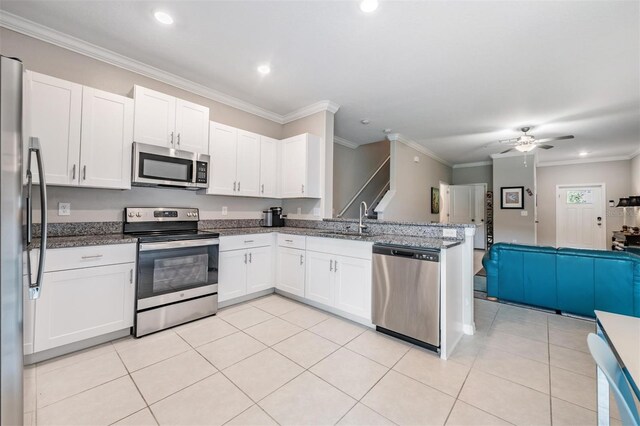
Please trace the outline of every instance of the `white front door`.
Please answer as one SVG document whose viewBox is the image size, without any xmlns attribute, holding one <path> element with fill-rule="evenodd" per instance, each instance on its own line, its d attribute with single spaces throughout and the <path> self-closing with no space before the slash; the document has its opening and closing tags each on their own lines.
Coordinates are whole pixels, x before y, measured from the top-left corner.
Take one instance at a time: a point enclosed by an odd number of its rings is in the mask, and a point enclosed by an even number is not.
<svg viewBox="0 0 640 426">
<path fill-rule="evenodd" d="M 606 249 L 605 199 L 604 185 L 586 185 L 564 186 L 560 185 L 556 190 L 556 247 L 566 247 L 600 249 Z"/>
<path fill-rule="evenodd" d="M 468 224 L 472 223 L 474 212 L 473 197 L 474 199 L 474 186 L 468 185 L 451 185 L 449 188 L 450 195 L 449 218 L 450 223 L 464 224 Z"/>
</svg>

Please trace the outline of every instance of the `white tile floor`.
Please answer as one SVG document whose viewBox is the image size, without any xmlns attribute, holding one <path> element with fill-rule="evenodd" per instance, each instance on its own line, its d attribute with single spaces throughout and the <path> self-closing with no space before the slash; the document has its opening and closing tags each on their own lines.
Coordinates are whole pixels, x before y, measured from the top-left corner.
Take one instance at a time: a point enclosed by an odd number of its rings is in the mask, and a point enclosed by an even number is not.
<svg viewBox="0 0 640 426">
<path fill-rule="evenodd" d="M 384 425 L 399 424 L 422 425 L 489 425 L 493 424 L 554 425 L 595 425 L 595 367 L 585 347 L 586 334 L 594 331 L 594 323 L 476 299 L 477 335 L 465 337 L 451 359 L 444 362 L 429 352 L 279 296 L 273 295 L 220 311 L 219 315 L 139 339 L 128 338 L 28 367 L 25 376 L 25 423 L 43 425 L 97 424 L 161 425 L 271 425 L 276 424 L 299 425 Z"/>
</svg>

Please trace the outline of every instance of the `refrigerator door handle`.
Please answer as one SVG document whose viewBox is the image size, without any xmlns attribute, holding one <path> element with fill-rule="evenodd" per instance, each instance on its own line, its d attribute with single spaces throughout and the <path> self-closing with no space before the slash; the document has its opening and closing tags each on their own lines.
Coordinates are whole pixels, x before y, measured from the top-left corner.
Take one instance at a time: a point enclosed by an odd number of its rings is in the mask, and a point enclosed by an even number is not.
<svg viewBox="0 0 640 426">
<path fill-rule="evenodd" d="M 38 138 L 31 137 L 29 143 L 28 155 L 27 162 L 28 166 L 27 175 L 28 179 L 27 202 L 27 215 L 28 219 L 27 234 L 27 243 L 31 243 L 32 236 L 33 218 L 32 187 L 31 154 L 35 153 L 39 176 L 40 186 L 41 233 L 40 252 L 36 282 L 32 283 L 31 276 L 30 259 L 28 259 L 29 283 L 29 298 L 33 300 L 39 298 L 42 285 L 46 253 L 47 237 L 47 203 L 45 173 L 42 158 L 41 146 Z M 30 257 L 30 251 L 26 254 Z"/>
</svg>

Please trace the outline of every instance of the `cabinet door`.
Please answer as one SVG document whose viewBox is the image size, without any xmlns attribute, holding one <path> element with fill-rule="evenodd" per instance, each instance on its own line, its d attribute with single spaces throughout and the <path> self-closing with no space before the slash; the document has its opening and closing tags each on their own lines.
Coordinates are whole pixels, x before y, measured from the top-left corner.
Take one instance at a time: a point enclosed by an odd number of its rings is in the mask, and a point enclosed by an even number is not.
<svg viewBox="0 0 640 426">
<path fill-rule="evenodd" d="M 371 318 L 371 293 L 372 289 L 371 272 L 371 261 L 341 256 L 334 258 L 335 287 L 335 307 L 339 309 L 357 316 L 370 320 Z"/>
<path fill-rule="evenodd" d="M 219 123 L 211 122 L 210 127 L 210 141 L 209 145 L 210 161 L 210 180 L 207 194 L 231 195 L 235 195 L 237 186 L 236 174 L 237 152 L 237 129 Z"/>
<path fill-rule="evenodd" d="M 260 142 L 260 196 L 274 198 L 278 196 L 277 191 L 277 179 L 278 161 L 277 148 L 278 140 L 262 136 L 261 135 Z"/>
<path fill-rule="evenodd" d="M 253 248 L 248 250 L 249 255 L 248 259 L 247 274 L 247 294 L 248 294 L 274 287 L 273 286 L 273 267 L 271 247 L 262 247 L 258 248 Z"/>
<path fill-rule="evenodd" d="M 333 271 L 334 257 L 329 254 L 306 251 L 306 258 L 307 265 L 306 269 L 305 292 L 305 297 L 309 299 L 332 307 L 334 303 L 334 292 L 333 290 L 335 275 Z"/>
<path fill-rule="evenodd" d="M 133 280 L 134 263 L 44 273 L 42 294 L 36 303 L 34 353 L 82 340 L 131 327 L 133 323 L 135 286 Z"/>
<path fill-rule="evenodd" d="M 166 147 L 174 147 L 175 137 L 175 128 L 176 98 L 163 93 L 154 91 L 140 86 L 134 86 L 134 101 L 135 105 L 134 118 L 134 141 L 137 142 Z"/>
<path fill-rule="evenodd" d="M 282 158 L 281 165 L 282 169 L 281 176 L 281 198 L 295 198 L 304 196 L 306 167 L 306 142 L 304 137 L 297 136 L 295 137 L 286 139 L 281 142 Z"/>
<path fill-rule="evenodd" d="M 278 247 L 278 264 L 277 271 L 276 288 L 301 297 L 305 297 L 305 251 L 283 247 Z"/>
<path fill-rule="evenodd" d="M 52 185 L 77 185 L 79 175 L 78 164 L 80 152 L 82 90 L 81 85 L 34 72 L 28 72 L 26 79 L 25 114 L 25 163 L 27 158 L 26 154 L 29 141 L 29 137 L 38 137 L 41 145 L 47 184 Z M 35 156 L 33 156 L 31 169 L 34 174 L 34 181 L 39 181 Z"/>
<path fill-rule="evenodd" d="M 246 284 L 247 272 L 248 252 L 245 250 L 235 250 L 237 251 L 219 252 L 218 297 L 218 301 L 220 302 L 242 296 L 248 293 Z"/>
<path fill-rule="evenodd" d="M 133 137 L 133 100 L 129 98 L 87 87 L 83 88 L 81 145 L 79 178 L 81 186 L 105 188 L 130 189 L 131 171 L 131 156 Z"/>
<path fill-rule="evenodd" d="M 260 136 L 254 133 L 238 130 L 237 147 L 238 145 L 237 156 L 237 166 L 238 194 L 246 196 L 260 196 Z"/>
<path fill-rule="evenodd" d="M 183 100 L 177 98 L 176 103 L 176 122 L 175 126 L 176 136 L 176 148 L 182 150 L 205 154 L 209 154 L 209 108 Z"/>
</svg>

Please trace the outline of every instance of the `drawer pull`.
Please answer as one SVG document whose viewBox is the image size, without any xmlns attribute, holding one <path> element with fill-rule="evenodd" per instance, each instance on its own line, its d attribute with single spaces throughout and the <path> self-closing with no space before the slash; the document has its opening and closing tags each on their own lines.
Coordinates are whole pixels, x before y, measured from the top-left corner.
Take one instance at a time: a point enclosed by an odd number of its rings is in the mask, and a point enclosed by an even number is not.
<svg viewBox="0 0 640 426">
<path fill-rule="evenodd" d="M 253 243 L 255 241 L 253 240 L 245 240 L 244 242 L 245 244 L 249 243 Z"/>
<path fill-rule="evenodd" d="M 102 254 L 99 254 L 95 255 L 83 256 L 80 258 L 85 259 L 95 259 L 102 258 L 103 256 Z"/>
<path fill-rule="evenodd" d="M 289 239 L 285 239 L 285 242 L 293 243 L 293 240 Z"/>
</svg>

